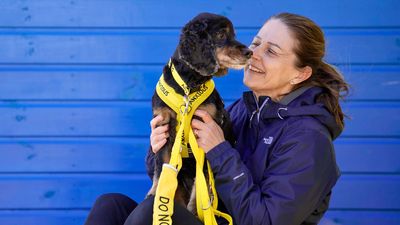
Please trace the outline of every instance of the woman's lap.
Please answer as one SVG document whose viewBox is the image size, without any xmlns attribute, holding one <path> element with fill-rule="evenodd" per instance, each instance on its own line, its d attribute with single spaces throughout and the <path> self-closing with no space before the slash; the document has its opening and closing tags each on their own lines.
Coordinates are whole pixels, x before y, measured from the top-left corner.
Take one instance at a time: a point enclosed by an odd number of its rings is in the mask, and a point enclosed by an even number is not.
<svg viewBox="0 0 400 225">
<path fill-rule="evenodd" d="M 148 198 L 139 204 L 127 196 L 122 194 L 111 193 L 99 196 L 93 206 L 85 222 L 85 225 L 152 225 L 152 218 L 154 197 Z M 178 204 L 174 204 L 174 213 L 172 217 L 173 223 L 175 225 L 203 225 L 195 216 L 182 206 Z"/>
</svg>

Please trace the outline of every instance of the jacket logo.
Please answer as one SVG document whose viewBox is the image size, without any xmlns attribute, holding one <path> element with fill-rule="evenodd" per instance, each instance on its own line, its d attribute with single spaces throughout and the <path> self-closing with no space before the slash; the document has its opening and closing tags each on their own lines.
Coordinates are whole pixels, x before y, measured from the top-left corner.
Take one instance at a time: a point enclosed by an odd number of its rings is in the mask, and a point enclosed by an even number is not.
<svg viewBox="0 0 400 225">
<path fill-rule="evenodd" d="M 273 139 L 274 138 L 270 136 L 267 138 L 263 138 L 264 143 L 270 145 L 272 143 Z"/>
</svg>

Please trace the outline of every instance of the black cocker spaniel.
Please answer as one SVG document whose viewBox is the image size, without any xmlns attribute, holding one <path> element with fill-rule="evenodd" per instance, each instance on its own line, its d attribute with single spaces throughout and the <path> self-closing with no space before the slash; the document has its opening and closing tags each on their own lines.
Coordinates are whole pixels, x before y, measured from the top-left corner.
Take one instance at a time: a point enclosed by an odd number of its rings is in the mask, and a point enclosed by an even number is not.
<svg viewBox="0 0 400 225">
<path fill-rule="evenodd" d="M 233 26 L 229 19 L 223 16 L 207 13 L 201 13 L 184 26 L 181 33 L 179 43 L 171 59 L 171 60 L 182 79 L 190 89 L 193 92 L 197 91 L 201 85 L 210 79 L 214 76 L 220 76 L 224 75 L 228 72 L 228 68 L 239 69 L 243 68 L 251 57 L 253 53 L 246 46 L 236 40 Z M 155 167 L 153 181 L 153 185 L 147 196 L 155 195 L 158 179 L 161 173 L 162 165 L 169 162 L 171 152 L 176 133 L 176 113 L 163 102 L 156 92 L 152 99 L 153 117 L 162 114 L 164 119 L 160 125 L 169 124 L 169 136 L 165 145 L 155 156 Z M 175 196 L 175 200 L 196 214 L 194 195 L 190 193 L 194 192 L 195 167 L 196 163 L 192 155 L 191 157 L 183 159 L 183 165 L 178 175 L 178 187 Z M 207 111 L 220 126 L 224 132 L 225 138 L 232 143 L 234 142 L 231 132 L 229 116 L 224 108 L 224 104 L 217 90 L 214 90 L 212 94 L 205 100 L 199 108 Z M 164 66 L 163 72 L 165 82 L 175 90 L 179 94 L 184 95 L 182 88 L 177 84 L 172 75 L 170 66 L 168 64 Z"/>
</svg>

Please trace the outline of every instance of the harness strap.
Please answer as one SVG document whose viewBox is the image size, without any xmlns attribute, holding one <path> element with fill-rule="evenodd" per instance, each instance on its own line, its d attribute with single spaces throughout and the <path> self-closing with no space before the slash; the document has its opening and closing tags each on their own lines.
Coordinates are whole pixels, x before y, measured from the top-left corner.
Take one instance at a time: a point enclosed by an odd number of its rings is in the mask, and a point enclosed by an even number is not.
<svg viewBox="0 0 400 225">
<path fill-rule="evenodd" d="M 204 151 L 198 145 L 192 129 L 190 125 L 194 112 L 200 105 L 206 99 L 210 96 L 215 87 L 214 81 L 210 80 L 203 84 L 196 92 L 190 93 L 190 90 L 175 69 L 170 59 L 169 65 L 175 81 L 181 86 L 185 93 L 184 96 L 177 94 L 165 81 L 162 74 L 156 87 L 156 94 L 171 108 L 177 113 L 177 134 L 172 149 L 170 162 L 163 165 L 157 188 L 153 210 L 153 225 L 172 225 L 173 206 L 175 193 L 178 185 L 177 176 L 182 166 L 182 157 L 188 157 L 188 146 L 190 146 L 196 161 L 196 202 L 198 217 L 203 221 L 205 225 L 217 225 L 215 215 L 224 217 L 232 225 L 232 218 L 227 214 L 217 211 L 218 204 L 213 175 L 210 166 L 207 161 L 209 181 L 208 185 L 203 172 L 205 157 Z M 209 186 L 213 196 L 209 196 Z"/>
</svg>

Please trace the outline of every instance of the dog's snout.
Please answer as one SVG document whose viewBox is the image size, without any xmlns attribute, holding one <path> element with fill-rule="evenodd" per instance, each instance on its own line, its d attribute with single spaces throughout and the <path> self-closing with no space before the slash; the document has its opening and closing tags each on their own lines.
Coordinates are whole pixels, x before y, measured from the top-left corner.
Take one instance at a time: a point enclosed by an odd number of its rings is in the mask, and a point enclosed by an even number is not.
<svg viewBox="0 0 400 225">
<path fill-rule="evenodd" d="M 242 53 L 246 58 L 250 59 L 253 53 L 251 50 L 247 48 L 244 48 L 242 49 Z"/>
</svg>

